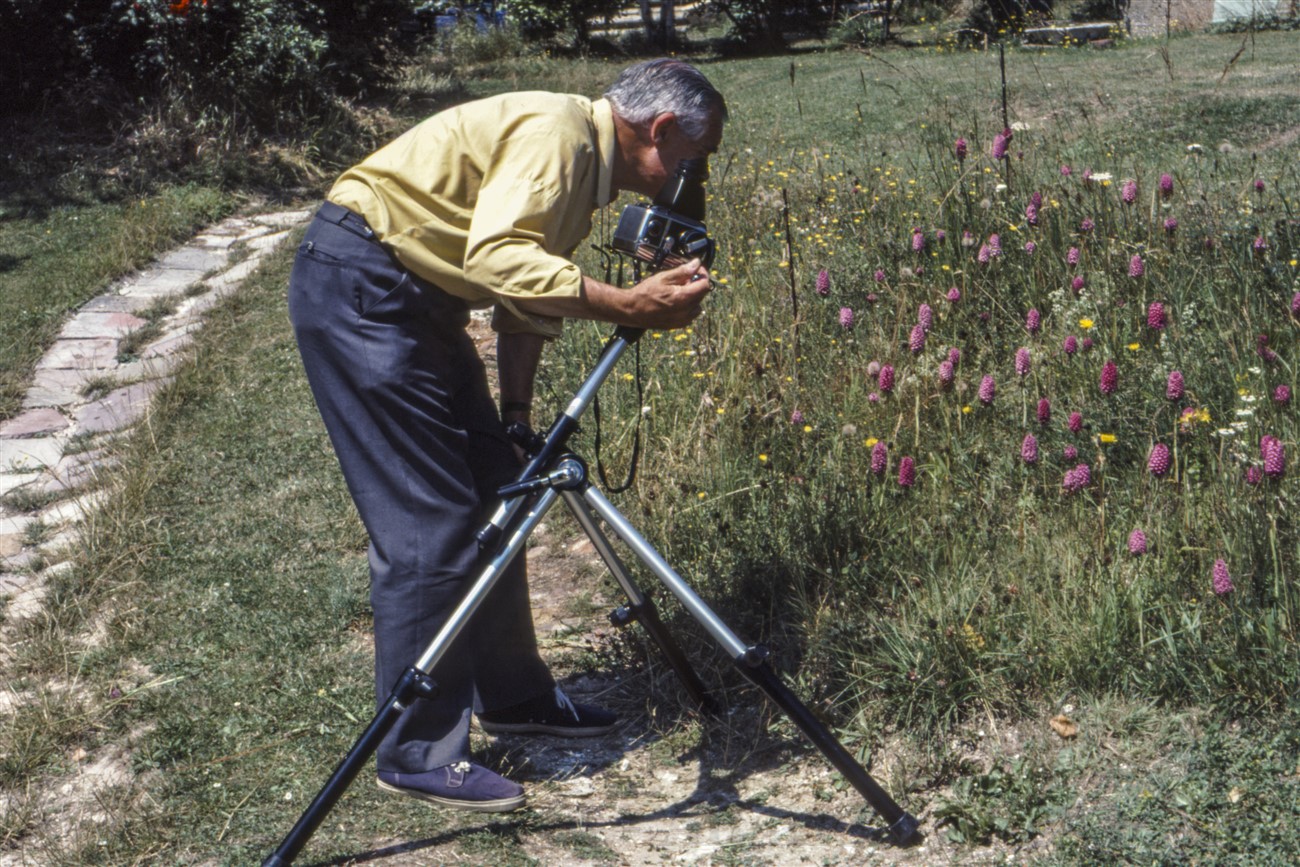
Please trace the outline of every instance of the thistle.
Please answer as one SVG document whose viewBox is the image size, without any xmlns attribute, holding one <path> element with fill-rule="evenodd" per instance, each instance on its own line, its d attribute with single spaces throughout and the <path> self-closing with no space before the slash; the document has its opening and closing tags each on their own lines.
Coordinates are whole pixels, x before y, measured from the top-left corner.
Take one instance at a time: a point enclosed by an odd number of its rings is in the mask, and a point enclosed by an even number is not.
<svg viewBox="0 0 1300 867">
<path fill-rule="evenodd" d="M 1167 377 L 1166 396 L 1168 400 L 1175 401 L 1179 400 L 1183 397 L 1185 388 L 1183 374 L 1177 370 L 1172 370 Z"/>
<path fill-rule="evenodd" d="M 879 476 L 883 474 L 887 468 L 888 458 L 888 447 L 884 441 L 879 441 L 872 447 L 870 462 L 870 471 L 875 475 Z"/>
<path fill-rule="evenodd" d="M 1168 199 L 1173 195 L 1174 183 L 1172 176 L 1167 173 L 1163 173 L 1160 178 L 1159 183 L 1159 188 L 1162 198 Z"/>
<path fill-rule="evenodd" d="M 1216 559 L 1212 569 L 1212 585 L 1213 591 L 1216 595 L 1221 596 L 1231 593 L 1235 589 L 1226 563 L 1223 559 Z"/>
<path fill-rule="evenodd" d="M 830 284 L 830 275 L 826 269 L 821 269 L 817 275 L 815 285 L 815 290 L 817 294 L 824 297 L 829 294 Z"/>
<path fill-rule="evenodd" d="M 1146 536 L 1140 529 L 1134 529 L 1130 534 L 1128 538 L 1128 551 L 1134 555 L 1142 555 L 1147 553 L 1148 548 Z"/>
<path fill-rule="evenodd" d="M 916 479 L 914 458 L 906 456 L 900 460 L 898 478 L 898 484 L 904 488 L 911 488 L 915 483 Z"/>
<path fill-rule="evenodd" d="M 996 385 L 993 375 L 985 375 L 982 379 L 978 391 L 978 398 L 980 402 L 986 405 L 991 405 L 995 397 L 996 391 Z"/>
<path fill-rule="evenodd" d="M 1128 273 L 1131 278 L 1139 278 L 1143 276 L 1145 270 L 1143 261 L 1140 255 L 1135 253 L 1130 260 Z"/>
<path fill-rule="evenodd" d="M 1049 424 L 1051 419 L 1051 405 L 1049 399 L 1045 398 L 1041 398 L 1038 402 L 1036 411 L 1039 424 L 1045 426 Z"/>
<path fill-rule="evenodd" d="M 1159 477 L 1163 476 L 1169 471 L 1171 464 L 1171 458 L 1168 446 L 1162 443 L 1158 443 L 1153 446 L 1148 459 L 1148 469 L 1152 475 Z"/>
<path fill-rule="evenodd" d="M 1108 395 L 1112 394 L 1116 391 L 1118 384 L 1118 372 L 1117 365 L 1111 360 L 1107 360 L 1104 364 L 1099 379 L 1099 389 L 1103 395 Z"/>
<path fill-rule="evenodd" d="M 1164 306 L 1161 302 L 1151 302 L 1148 308 L 1147 315 L 1147 323 L 1148 327 L 1154 330 L 1163 330 L 1166 326 L 1166 312 Z"/>
<path fill-rule="evenodd" d="M 1263 179 L 1256 179 L 1254 182 L 1254 189 L 1256 193 L 1262 194 L 1265 190 L 1265 183 Z"/>
<path fill-rule="evenodd" d="M 1037 440 L 1033 434 L 1026 434 L 1022 442 L 1020 453 L 1021 458 L 1024 463 L 1032 465 L 1036 463 L 1038 459 L 1038 445 Z"/>
<path fill-rule="evenodd" d="M 1029 374 L 1031 367 L 1031 357 L 1030 350 L 1025 347 L 1021 347 L 1016 351 L 1014 365 L 1016 376 L 1023 377 Z"/>
</svg>

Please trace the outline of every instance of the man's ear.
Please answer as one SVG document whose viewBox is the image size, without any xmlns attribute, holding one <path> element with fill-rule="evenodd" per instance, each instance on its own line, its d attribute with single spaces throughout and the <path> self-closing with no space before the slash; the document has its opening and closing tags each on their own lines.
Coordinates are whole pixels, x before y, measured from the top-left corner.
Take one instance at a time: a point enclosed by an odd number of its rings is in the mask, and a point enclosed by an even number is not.
<svg viewBox="0 0 1300 867">
<path fill-rule="evenodd" d="M 666 140 L 668 133 L 677 126 L 675 114 L 671 112 L 666 112 L 655 116 L 650 125 L 650 139 L 656 145 L 662 145 Z"/>
</svg>

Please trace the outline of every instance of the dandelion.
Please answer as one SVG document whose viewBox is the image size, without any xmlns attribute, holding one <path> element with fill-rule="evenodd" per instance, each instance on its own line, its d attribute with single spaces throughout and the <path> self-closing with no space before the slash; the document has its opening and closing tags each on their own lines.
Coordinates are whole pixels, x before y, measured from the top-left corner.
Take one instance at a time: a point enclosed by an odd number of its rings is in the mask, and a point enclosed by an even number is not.
<svg viewBox="0 0 1300 867">
<path fill-rule="evenodd" d="M 932 329 L 933 321 L 933 311 L 929 304 L 925 303 L 921 303 L 918 308 L 918 324 L 927 332 Z"/>
<path fill-rule="evenodd" d="M 1212 584 L 1213 592 L 1220 597 L 1232 592 L 1235 589 L 1226 563 L 1223 559 L 1216 559 L 1212 569 Z"/>
<path fill-rule="evenodd" d="M 1094 221 L 1089 218 L 1084 218 L 1080 224 L 1080 231 L 1084 233 L 1090 233 L 1095 227 Z"/>
<path fill-rule="evenodd" d="M 790 421 L 792 425 L 799 426 L 804 424 L 805 420 L 803 413 L 797 409 L 792 411 Z"/>
<path fill-rule="evenodd" d="M 959 162 L 964 162 L 967 155 L 968 145 L 967 141 L 963 137 L 959 137 L 954 144 L 954 149 L 956 157 Z"/>
<path fill-rule="evenodd" d="M 1073 335 L 1069 335 L 1064 339 L 1062 348 L 1067 355 L 1071 356 L 1078 351 L 1079 346 L 1077 337 Z"/>
<path fill-rule="evenodd" d="M 1261 442 L 1264 474 L 1275 479 L 1281 478 L 1285 471 L 1285 456 L 1283 443 L 1276 438 L 1268 437 L 1266 442 Z"/>
<path fill-rule="evenodd" d="M 1178 222 L 1174 217 L 1170 217 L 1165 220 L 1163 225 L 1166 233 L 1171 236 L 1175 233 L 1178 227 Z"/>
<path fill-rule="evenodd" d="M 1168 173 L 1162 173 L 1159 182 L 1159 188 L 1161 196 L 1166 199 L 1170 198 L 1173 194 L 1174 182 L 1172 176 Z"/>
<path fill-rule="evenodd" d="M 839 314 L 839 323 L 841 327 L 847 330 L 851 330 L 854 323 L 854 313 L 851 307 L 841 307 Z"/>
<path fill-rule="evenodd" d="M 1037 334 L 1041 327 L 1041 313 L 1035 308 L 1031 308 L 1027 313 L 1025 327 L 1028 332 L 1032 334 Z"/>
<path fill-rule="evenodd" d="M 1024 463 L 1032 465 L 1036 463 L 1038 459 L 1038 445 L 1036 437 L 1032 434 L 1026 434 L 1022 442 L 1020 453 L 1021 458 Z"/>
<path fill-rule="evenodd" d="M 914 354 L 919 354 L 924 350 L 926 338 L 926 330 L 922 325 L 918 323 L 911 330 L 909 341 L 909 349 Z"/>
<path fill-rule="evenodd" d="M 958 287 L 954 286 L 949 288 L 946 294 L 946 299 L 951 303 L 955 304 L 961 299 L 961 293 Z M 1300 298 L 1300 294 L 1296 297 Z"/>
<path fill-rule="evenodd" d="M 1280 405 L 1285 405 L 1289 403 L 1291 399 L 1291 390 L 1289 386 L 1283 384 L 1277 386 L 1274 390 L 1272 396 L 1273 401 Z"/>
<path fill-rule="evenodd" d="M 1107 360 L 1103 365 L 1099 380 L 1099 389 L 1103 395 L 1108 395 L 1112 394 L 1116 391 L 1118 384 L 1118 371 L 1117 366 L 1113 360 Z"/>
<path fill-rule="evenodd" d="M 815 285 L 815 290 L 817 294 L 824 297 L 829 294 L 830 286 L 830 275 L 826 269 L 821 269 L 817 275 Z"/>
<path fill-rule="evenodd" d="M 1245 480 L 1248 485 L 1255 486 L 1259 485 L 1262 481 L 1262 472 L 1259 466 L 1252 464 L 1245 469 Z"/>
<path fill-rule="evenodd" d="M 1016 351 L 1014 364 L 1016 375 L 1020 377 L 1025 377 L 1030 372 L 1031 366 L 1031 357 L 1030 350 L 1025 347 L 1021 347 Z"/>
<path fill-rule="evenodd" d="M 982 379 L 978 391 L 978 398 L 984 405 L 991 405 L 994 399 L 996 392 L 996 385 L 993 375 L 985 375 Z"/>
<path fill-rule="evenodd" d="M 898 478 L 898 484 L 904 488 L 910 488 L 915 484 L 916 478 L 914 458 L 906 456 L 900 460 Z"/>
<path fill-rule="evenodd" d="M 992 156 L 994 160 L 1001 160 L 1006 158 L 1008 147 L 1012 137 L 1012 130 L 1008 128 L 1004 128 L 1001 132 L 996 135 L 994 141 L 992 149 Z"/>
<path fill-rule="evenodd" d="M 1164 305 L 1160 302 L 1151 302 L 1148 308 L 1147 315 L 1147 321 L 1148 327 L 1154 330 L 1163 330 L 1166 326 L 1166 313 Z"/>
<path fill-rule="evenodd" d="M 977 256 L 977 261 L 981 264 L 987 264 L 990 260 L 992 255 L 988 244 L 983 244 L 979 249 Z"/>
<path fill-rule="evenodd" d="M 870 471 L 875 475 L 879 476 L 883 474 L 887 468 L 888 458 L 888 447 L 884 441 L 877 441 L 872 448 L 870 462 Z"/>
<path fill-rule="evenodd" d="M 1122 186 L 1121 195 L 1122 202 L 1126 205 L 1131 205 L 1136 201 L 1137 193 L 1137 181 L 1130 179 L 1124 182 Z"/>
<path fill-rule="evenodd" d="M 1185 386 L 1183 374 L 1178 370 L 1173 370 L 1168 374 L 1166 388 L 1166 399 L 1173 401 L 1180 400 L 1184 394 Z"/>
<path fill-rule="evenodd" d="M 895 371 L 893 365 L 882 365 L 878 375 L 878 386 L 881 392 L 888 394 L 892 392 L 895 382 Z"/>
<path fill-rule="evenodd" d="M 1148 469 L 1152 475 L 1159 477 L 1163 476 L 1169 471 L 1171 463 L 1171 456 L 1168 446 L 1162 443 L 1158 443 L 1153 446 L 1148 458 Z"/>
<path fill-rule="evenodd" d="M 952 385 L 954 378 L 954 369 L 952 363 L 947 360 L 943 360 L 938 367 L 938 375 L 941 386 L 946 389 Z"/>
<path fill-rule="evenodd" d="M 1076 247 L 1070 247 L 1067 254 L 1067 265 L 1074 266 L 1078 264 L 1080 259 L 1080 250 Z"/>
<path fill-rule="evenodd" d="M 1073 433 L 1077 433 L 1081 431 L 1083 424 L 1083 419 L 1080 412 L 1075 411 L 1070 413 L 1067 424 L 1069 431 Z"/>
<path fill-rule="evenodd" d="M 1128 538 L 1128 551 L 1134 555 L 1141 555 L 1146 554 L 1148 550 L 1147 538 L 1141 529 L 1134 529 L 1130 534 Z"/>
<path fill-rule="evenodd" d="M 1051 407 L 1050 400 L 1046 398 L 1042 398 L 1038 401 L 1036 411 L 1039 424 L 1045 426 L 1049 424 L 1051 419 Z"/>
<path fill-rule="evenodd" d="M 1144 272 L 1144 263 L 1140 255 L 1135 253 L 1130 260 L 1128 273 L 1131 278 L 1139 278 L 1143 276 Z"/>
<path fill-rule="evenodd" d="M 1063 450 L 1063 458 L 1068 461 L 1072 461 L 1078 458 L 1078 452 L 1076 447 L 1072 445 L 1066 445 Z"/>
<path fill-rule="evenodd" d="M 1036 251 L 1037 247 L 1036 243 L 1032 240 L 1026 242 L 1024 246 L 1024 250 L 1027 254 L 1032 255 Z"/>
</svg>

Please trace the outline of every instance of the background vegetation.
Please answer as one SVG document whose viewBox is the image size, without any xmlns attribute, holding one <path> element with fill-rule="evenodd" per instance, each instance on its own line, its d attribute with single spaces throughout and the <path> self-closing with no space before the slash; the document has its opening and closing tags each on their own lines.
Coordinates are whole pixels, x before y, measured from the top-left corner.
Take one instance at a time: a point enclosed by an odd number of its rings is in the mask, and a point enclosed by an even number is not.
<svg viewBox="0 0 1300 867">
<path fill-rule="evenodd" d="M 695 328 L 643 338 L 646 414 L 630 382 L 611 383 L 606 395 L 605 460 L 623 465 L 633 419 L 645 418 L 642 480 L 617 502 L 743 635 L 768 640 L 797 689 L 865 756 L 889 739 L 907 758 L 892 765 L 889 788 L 959 841 L 1022 841 L 1055 826 L 1058 862 L 1285 860 L 1297 847 L 1297 556 L 1294 461 L 1297 318 L 1297 78 L 1290 35 L 1203 36 L 1114 50 L 1007 51 L 1005 105 L 996 52 L 956 50 L 943 29 L 917 21 L 914 50 L 864 54 L 805 44 L 796 56 L 695 59 L 730 98 L 733 118 L 711 177 L 710 228 L 719 242 L 718 288 Z M 44 616 L 12 626 L 6 673 L 17 711 L 5 716 L 0 765 L 5 846 L 33 846 L 54 863 L 246 863 L 259 859 L 291 823 L 370 710 L 363 540 L 304 384 L 282 306 L 287 256 L 214 315 L 147 432 L 127 445 L 126 474 L 72 569 L 54 581 Z M 352 148 L 456 99 L 531 87 L 597 94 L 625 61 L 509 55 L 461 32 L 438 55 L 392 79 Z M 32 784 L 70 765 L 73 752 L 124 749 L 138 777 L 102 798 L 111 831 L 42 836 L 42 804 Z M 312 846 L 318 858 L 355 852 L 357 839 L 428 836 L 457 826 L 356 787 Z M 539 419 L 564 405 L 606 330 L 577 324 L 547 353 Z M 1080 732 L 974 760 L 959 745 L 988 721 L 1040 731 L 1053 716 L 1069 716 Z M 71 159 L 49 188 L 64 196 L 52 220 L 77 216 L 101 188 L 120 201 L 135 182 L 95 181 Z M 650 680 L 634 642 L 568 663 L 626 666 L 637 707 L 676 700 Z M 527 861 L 528 817 L 482 831 L 480 861 Z M 231 174 L 212 174 L 219 197 L 184 196 L 187 218 L 232 208 Z M 345 149 L 278 175 L 315 193 Z M 50 214 L 12 193 L 5 219 L 25 233 Z M 674 618 L 694 651 L 705 646 L 688 619 Z M 705 673 L 733 689 L 730 671 Z"/>
</svg>

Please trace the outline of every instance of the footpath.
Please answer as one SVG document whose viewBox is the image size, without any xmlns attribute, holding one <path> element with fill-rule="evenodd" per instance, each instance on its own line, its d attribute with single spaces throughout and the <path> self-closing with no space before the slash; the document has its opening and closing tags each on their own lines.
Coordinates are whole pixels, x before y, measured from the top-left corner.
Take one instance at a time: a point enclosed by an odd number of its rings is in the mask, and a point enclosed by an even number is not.
<svg viewBox="0 0 1300 867">
<path fill-rule="evenodd" d="M 112 442 L 146 418 L 154 395 L 171 380 L 206 313 L 235 290 L 292 231 L 310 217 L 310 211 L 286 211 L 226 219 L 160 258 L 150 267 L 117 282 L 71 315 L 57 339 L 37 365 L 20 414 L 0 423 L 0 590 L 5 622 L 15 622 L 38 613 L 50 577 L 63 567 L 63 553 L 77 543 L 78 524 L 98 507 L 104 497 L 97 484 L 116 463 Z"/>
</svg>

